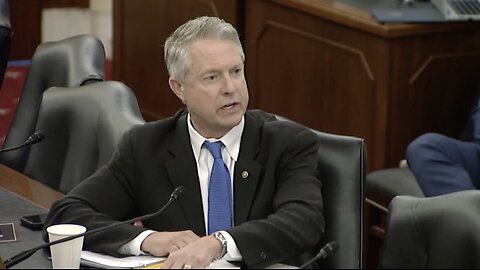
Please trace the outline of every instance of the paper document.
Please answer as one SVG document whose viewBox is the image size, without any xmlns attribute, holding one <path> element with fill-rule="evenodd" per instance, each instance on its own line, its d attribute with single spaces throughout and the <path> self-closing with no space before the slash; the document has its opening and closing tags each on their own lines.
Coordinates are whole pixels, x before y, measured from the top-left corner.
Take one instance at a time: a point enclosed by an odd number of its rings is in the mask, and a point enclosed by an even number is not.
<svg viewBox="0 0 480 270">
<path fill-rule="evenodd" d="M 143 255 L 139 256 L 132 256 L 120 258 L 96 253 L 88 251 L 82 251 L 81 260 L 81 265 L 97 268 L 113 268 L 117 269 L 122 268 L 153 269 L 159 269 L 167 257 L 156 257 Z M 223 260 L 219 260 L 211 263 L 206 269 L 241 269 L 238 264 Z M 265 268 L 267 269 L 299 269 L 297 267 L 278 263 Z"/>
<path fill-rule="evenodd" d="M 82 251 L 81 258 L 81 264 L 87 266 L 101 268 L 146 268 L 151 269 L 156 268 L 160 268 L 161 262 L 165 261 L 165 257 L 157 257 L 145 255 L 137 256 L 131 256 L 119 258 L 107 255 L 100 254 L 88 251 Z"/>
</svg>

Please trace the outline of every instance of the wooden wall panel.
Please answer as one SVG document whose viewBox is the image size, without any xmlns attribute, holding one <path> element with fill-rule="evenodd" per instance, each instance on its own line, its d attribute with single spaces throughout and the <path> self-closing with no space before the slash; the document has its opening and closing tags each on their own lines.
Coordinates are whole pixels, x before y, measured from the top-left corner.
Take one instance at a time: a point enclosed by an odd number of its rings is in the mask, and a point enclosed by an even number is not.
<svg viewBox="0 0 480 270">
<path fill-rule="evenodd" d="M 475 88 L 480 79 L 479 71 L 480 69 L 480 52 L 472 52 L 470 53 L 451 53 L 440 55 L 432 55 L 425 61 L 409 80 L 410 85 L 409 90 L 409 101 L 410 109 L 407 118 L 412 120 L 411 127 L 409 132 L 411 137 L 427 132 L 438 132 L 453 137 L 459 137 L 462 130 L 466 123 L 473 105 L 475 92 L 469 90 Z M 424 111 L 419 116 L 414 113 L 420 111 Z M 445 122 L 452 123 L 445 126 Z"/>
<path fill-rule="evenodd" d="M 386 138 L 377 129 L 376 119 L 386 113 L 386 106 L 378 106 L 378 100 L 386 100 L 387 94 L 377 90 L 385 87 L 388 82 L 386 70 L 380 67 L 388 64 L 388 43 L 382 39 L 365 33 L 285 6 L 272 4 L 267 1 L 247 1 L 246 11 L 247 57 L 247 73 L 253 106 L 280 114 L 313 128 L 327 132 L 363 137 L 368 142 L 377 141 L 379 144 L 367 144 L 369 159 L 376 152 L 382 153 Z"/>
<path fill-rule="evenodd" d="M 480 80 L 478 54 L 480 50 L 480 34 L 478 25 L 468 23 L 460 24 L 451 23 L 441 24 L 404 25 L 400 24 L 382 25 L 375 22 L 367 13 L 361 11 L 355 12 L 333 1 L 269 0 L 247 0 L 246 19 L 247 76 L 251 95 L 251 106 L 277 113 L 322 131 L 363 137 L 366 141 L 369 171 L 396 166 L 403 157 L 409 142 L 424 132 L 434 131 L 453 136 L 459 134 L 467 116 L 472 99 L 475 82 Z"/>
<path fill-rule="evenodd" d="M 9 0 L 10 10 L 11 24 L 13 32 L 10 55 L 9 60 L 22 60 L 31 58 L 36 48 L 40 44 L 41 36 L 40 30 L 41 22 L 41 1 L 35 0 Z"/>
<path fill-rule="evenodd" d="M 42 0 L 42 8 L 69 8 L 73 7 L 80 8 L 89 8 L 90 2 L 89 0 Z"/>
<path fill-rule="evenodd" d="M 363 134 L 368 138 L 373 138 L 371 121 L 366 121 L 362 119 L 373 119 L 372 111 L 363 109 L 373 107 L 374 86 L 375 82 L 372 72 L 362 53 L 355 48 L 350 47 L 308 32 L 269 20 L 255 40 L 256 47 L 260 53 L 256 54 L 255 78 L 249 85 L 255 85 L 256 90 L 252 97 L 253 101 L 253 106 L 280 114 L 292 119 L 296 119 L 310 127 L 328 132 L 336 132 L 342 134 Z M 364 121 L 365 125 L 357 125 Z M 297 53 L 284 53 L 293 51 Z"/>
<path fill-rule="evenodd" d="M 9 60 L 20 60 L 31 59 L 36 48 L 41 43 L 41 31 L 42 9 L 47 8 L 61 8 L 70 7 L 89 8 L 89 0 L 9 0 L 11 21 L 13 32 L 10 56 Z"/>
<path fill-rule="evenodd" d="M 468 29 L 456 29 L 458 31 L 409 36 L 391 40 L 391 54 L 392 64 L 388 67 L 390 71 L 390 86 L 383 90 L 388 92 L 389 97 L 386 101 L 388 105 L 387 126 L 385 133 L 387 137 L 387 141 L 383 155 L 384 165 L 376 168 L 393 167 L 404 157 L 406 148 L 411 141 L 422 134 L 428 132 L 437 132 L 454 137 L 458 137 L 467 121 L 475 93 L 475 86 L 480 80 L 478 73 L 480 66 L 479 56 L 480 50 L 480 31 Z"/>
</svg>

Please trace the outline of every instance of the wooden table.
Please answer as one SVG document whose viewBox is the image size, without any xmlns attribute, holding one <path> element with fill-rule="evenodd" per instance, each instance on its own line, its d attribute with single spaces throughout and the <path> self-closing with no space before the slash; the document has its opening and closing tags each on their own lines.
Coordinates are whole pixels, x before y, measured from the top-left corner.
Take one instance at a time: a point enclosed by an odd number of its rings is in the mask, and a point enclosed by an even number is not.
<svg viewBox="0 0 480 270">
<path fill-rule="evenodd" d="M 64 194 L 53 189 L 24 175 L 1 164 L 0 165 L 0 187 L 11 193 L 15 194 L 25 200 L 43 209 L 48 210 L 54 202 L 64 197 Z"/>
<path fill-rule="evenodd" d="M 55 201 L 64 197 L 64 194 L 54 190 L 32 179 L 5 166 L 0 164 L 0 223 L 14 223 L 17 240 L 14 242 L 8 242 L 0 243 L 0 255 L 5 260 L 25 250 L 27 250 L 43 243 L 41 235 L 41 231 L 33 231 L 21 225 L 20 220 L 21 216 L 45 213 Z M 48 259 L 48 254 L 45 250 L 38 251 L 31 257 L 13 267 L 18 269 L 33 268 L 51 268 L 51 263 Z"/>
</svg>

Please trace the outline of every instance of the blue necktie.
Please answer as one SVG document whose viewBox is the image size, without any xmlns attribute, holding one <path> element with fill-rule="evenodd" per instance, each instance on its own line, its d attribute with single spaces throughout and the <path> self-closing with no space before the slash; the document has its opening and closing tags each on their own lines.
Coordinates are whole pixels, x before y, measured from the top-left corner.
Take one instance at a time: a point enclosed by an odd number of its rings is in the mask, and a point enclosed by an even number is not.
<svg viewBox="0 0 480 270">
<path fill-rule="evenodd" d="M 221 141 L 211 142 L 205 141 L 204 145 L 210 152 L 214 158 L 214 162 L 211 173 L 209 187 L 208 218 L 208 234 L 211 234 L 217 231 L 228 229 L 232 226 L 232 210 L 231 205 L 232 201 L 231 190 L 231 181 L 229 172 L 222 158 L 221 149 L 222 145 L 223 145 Z"/>
</svg>

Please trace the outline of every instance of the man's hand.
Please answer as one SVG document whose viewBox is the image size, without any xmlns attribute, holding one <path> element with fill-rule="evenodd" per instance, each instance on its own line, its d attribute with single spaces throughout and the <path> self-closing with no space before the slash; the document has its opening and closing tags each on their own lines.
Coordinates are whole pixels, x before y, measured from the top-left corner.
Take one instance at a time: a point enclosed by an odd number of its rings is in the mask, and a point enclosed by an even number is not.
<svg viewBox="0 0 480 270">
<path fill-rule="evenodd" d="M 182 248 L 196 240 L 201 239 L 196 234 L 189 230 L 190 231 L 166 232 L 156 232 L 151 234 L 145 238 L 141 245 L 141 250 L 154 256 L 166 256 Z"/>
<path fill-rule="evenodd" d="M 162 268 L 168 269 L 172 268 L 175 269 L 190 268 L 194 269 L 201 268 L 205 268 L 220 254 L 222 246 L 220 242 L 213 236 L 205 236 L 195 241 L 191 242 L 182 248 L 176 251 L 170 253 L 166 261 L 163 263 Z"/>
</svg>

